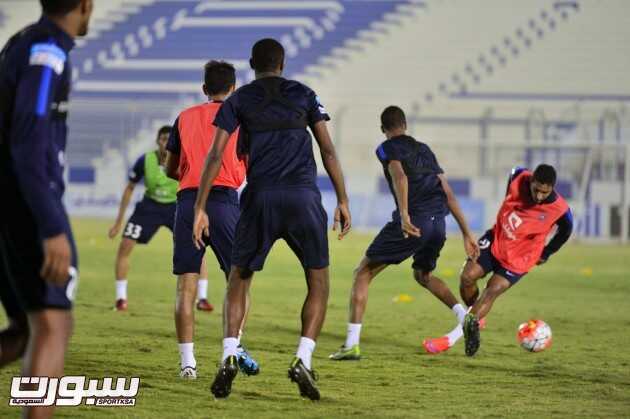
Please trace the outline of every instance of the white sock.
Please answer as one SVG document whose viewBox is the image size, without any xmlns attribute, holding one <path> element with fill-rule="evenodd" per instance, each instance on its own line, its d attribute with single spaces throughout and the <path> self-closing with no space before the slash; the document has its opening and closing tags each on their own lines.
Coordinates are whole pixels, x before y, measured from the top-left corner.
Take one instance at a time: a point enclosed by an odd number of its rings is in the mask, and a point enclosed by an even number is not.
<svg viewBox="0 0 630 419">
<path fill-rule="evenodd" d="M 460 323 L 450 332 L 446 335 L 448 339 L 449 343 L 449 347 L 453 346 L 463 335 L 463 327 L 461 323 Z"/>
<path fill-rule="evenodd" d="M 348 323 L 347 336 L 346 341 L 344 347 L 348 349 L 355 345 L 358 345 L 360 340 L 360 335 L 362 324 Z"/>
<path fill-rule="evenodd" d="M 309 338 L 305 337 L 301 337 L 299 343 L 298 350 L 297 348 L 296 356 L 301 359 L 304 365 L 307 369 L 311 370 L 311 362 L 312 354 L 315 348 L 316 342 Z"/>
<path fill-rule="evenodd" d="M 230 356 L 237 356 L 238 354 L 238 339 L 234 337 L 223 338 L 223 351 L 222 362 Z"/>
<path fill-rule="evenodd" d="M 197 298 L 198 300 L 207 299 L 208 284 L 208 280 L 206 279 L 199 279 L 198 282 L 197 294 Z"/>
<path fill-rule="evenodd" d="M 240 328 L 238 334 L 237 338 L 238 346 L 239 348 L 241 345 L 241 338 L 243 334 L 243 332 Z"/>
<path fill-rule="evenodd" d="M 180 355 L 180 360 L 181 368 L 187 367 L 191 367 L 196 368 L 196 361 L 194 355 L 194 343 L 180 343 L 178 344 Z"/>
<path fill-rule="evenodd" d="M 455 314 L 459 323 L 462 324 L 467 313 L 467 311 L 462 305 L 458 303 L 452 307 L 452 310 Z"/>
<path fill-rule="evenodd" d="M 123 299 L 127 300 L 127 284 L 129 282 L 125 279 L 121 279 L 116 281 L 116 300 Z"/>
</svg>

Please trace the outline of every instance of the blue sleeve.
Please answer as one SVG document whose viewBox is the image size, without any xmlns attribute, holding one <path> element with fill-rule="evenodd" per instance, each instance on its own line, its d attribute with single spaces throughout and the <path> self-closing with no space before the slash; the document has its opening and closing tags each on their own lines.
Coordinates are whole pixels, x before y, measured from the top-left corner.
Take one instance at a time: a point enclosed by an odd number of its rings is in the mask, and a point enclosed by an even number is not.
<svg viewBox="0 0 630 419">
<path fill-rule="evenodd" d="M 181 142 L 179 130 L 179 117 L 175 120 L 166 146 L 166 150 L 176 155 L 180 155 L 181 151 Z"/>
<path fill-rule="evenodd" d="M 401 161 L 401 154 L 397 147 L 388 141 L 384 141 L 376 150 L 377 157 L 381 163 L 386 164 L 393 160 Z"/>
<path fill-rule="evenodd" d="M 240 124 L 238 104 L 238 91 L 229 97 L 222 105 L 213 122 L 213 125 L 226 131 L 231 134 L 235 131 Z"/>
<path fill-rule="evenodd" d="M 144 176 L 145 159 L 145 155 L 142 155 L 135 163 L 129 173 L 128 178 L 130 182 L 137 183 L 141 181 Z"/>
<path fill-rule="evenodd" d="M 316 95 L 314 91 L 308 89 L 308 115 L 309 125 L 311 126 L 320 121 L 328 121 L 331 119 L 329 115 L 324 107 L 321 102 L 319 96 Z"/>
<path fill-rule="evenodd" d="M 546 261 L 550 256 L 556 252 L 564 245 L 571 235 L 573 227 L 573 218 L 571 210 L 569 208 L 566 213 L 561 217 L 560 217 L 556 223 L 558 228 L 556 233 L 554 236 L 544 249 L 541 258 Z"/>
<path fill-rule="evenodd" d="M 527 169 L 519 166 L 515 166 L 511 171 L 508 180 L 506 190 L 506 196 L 508 192 L 510 185 L 514 179 L 515 178 Z"/>
<path fill-rule="evenodd" d="M 61 206 L 55 204 L 59 196 L 50 186 L 50 181 L 47 169 L 51 157 L 55 152 L 51 130 L 51 103 L 60 84 L 67 59 L 65 52 L 52 43 L 36 43 L 30 47 L 28 60 L 24 60 L 20 65 L 10 134 L 11 154 L 15 173 L 20 190 L 36 221 L 41 237 L 45 239 L 61 234 L 65 229 L 65 216 Z"/>
</svg>

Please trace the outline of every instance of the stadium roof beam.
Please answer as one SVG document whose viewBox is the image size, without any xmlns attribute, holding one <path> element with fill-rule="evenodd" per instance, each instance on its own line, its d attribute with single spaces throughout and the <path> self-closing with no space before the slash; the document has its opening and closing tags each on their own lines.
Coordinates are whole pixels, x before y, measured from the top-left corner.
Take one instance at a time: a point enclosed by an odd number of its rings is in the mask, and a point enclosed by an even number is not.
<svg viewBox="0 0 630 419">
<path fill-rule="evenodd" d="M 80 80 L 76 83 L 75 90 L 85 92 L 124 92 L 128 93 L 132 92 L 144 93 L 148 92 L 157 93 L 175 93 L 179 94 L 188 93 L 200 93 L 200 84 L 187 82 L 166 82 L 152 81 L 148 82 L 138 81 L 122 81 L 94 80 L 92 81 Z"/>
<path fill-rule="evenodd" d="M 254 27 L 291 27 L 300 26 L 310 28 L 314 28 L 317 26 L 313 19 L 305 17 L 215 17 L 182 17 L 175 20 L 172 25 L 172 29 L 175 30 L 186 27 L 245 27 L 249 26 Z"/>
<path fill-rule="evenodd" d="M 195 7 L 195 13 L 201 13 L 206 11 L 227 10 L 326 10 L 330 9 L 341 12 L 345 9 L 340 2 L 334 1 L 285 1 L 281 2 L 269 1 L 232 1 L 230 2 L 207 2 L 201 3 Z"/>
<path fill-rule="evenodd" d="M 165 59 L 121 59 L 117 60 L 107 60 L 100 63 L 105 69 L 119 70 L 201 70 L 207 61 L 203 59 L 179 59 L 175 60 Z M 250 68 L 247 60 L 226 60 L 233 64 L 236 70 L 247 70 Z"/>
</svg>

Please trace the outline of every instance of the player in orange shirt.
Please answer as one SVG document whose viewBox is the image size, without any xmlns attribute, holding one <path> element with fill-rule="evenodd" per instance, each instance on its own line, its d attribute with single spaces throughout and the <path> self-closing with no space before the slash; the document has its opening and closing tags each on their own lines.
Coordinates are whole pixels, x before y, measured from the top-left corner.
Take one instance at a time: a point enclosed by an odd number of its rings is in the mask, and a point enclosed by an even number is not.
<svg viewBox="0 0 630 419">
<path fill-rule="evenodd" d="M 198 280 L 206 245 L 211 247 L 223 272 L 227 275 L 231 267 L 233 242 L 237 223 L 240 213 L 237 190 L 245 180 L 245 161 L 238 158 L 237 151 L 238 130 L 229 138 L 219 174 L 212 184 L 212 190 L 206 202 L 206 210 L 210 215 L 212 234 L 204 238 L 204 246 L 197 248 L 193 241 L 193 228 L 194 205 L 205 160 L 212 143 L 215 129 L 212 123 L 224 100 L 235 90 L 235 69 L 230 63 L 216 61 L 206 63 L 203 90 L 209 101 L 189 108 L 180 113 L 174 124 L 167 146 L 167 174 L 179 181 L 174 229 L 173 273 L 178 275 L 175 317 L 181 360 L 180 376 L 184 378 L 196 378 L 196 362 L 193 350 L 194 320 L 194 305 Z M 248 375 L 256 375 L 259 370 L 258 365 L 239 344 L 238 362 L 242 371 Z"/>
<path fill-rule="evenodd" d="M 495 226 L 479 239 L 481 253 L 476 262 L 468 260 L 463 269 L 460 278 L 460 293 L 463 300 L 471 308 L 463 323 L 445 337 L 426 340 L 424 345 L 427 351 L 435 353 L 442 352 L 454 344 L 462 336 L 462 326 L 466 344 L 465 352 L 469 356 L 473 356 L 480 346 L 479 319 L 485 318 L 497 298 L 516 283 L 535 265 L 541 265 L 567 241 L 571 234 L 573 223 L 570 208 L 562 196 L 554 189 L 556 182 L 556 171 L 551 165 L 541 164 L 532 172 L 522 168 L 513 169 L 508 184 L 506 196 L 498 212 Z M 477 281 L 490 272 L 493 273 L 480 297 Z M 547 238 L 553 234 L 553 238 L 546 244 Z"/>
</svg>

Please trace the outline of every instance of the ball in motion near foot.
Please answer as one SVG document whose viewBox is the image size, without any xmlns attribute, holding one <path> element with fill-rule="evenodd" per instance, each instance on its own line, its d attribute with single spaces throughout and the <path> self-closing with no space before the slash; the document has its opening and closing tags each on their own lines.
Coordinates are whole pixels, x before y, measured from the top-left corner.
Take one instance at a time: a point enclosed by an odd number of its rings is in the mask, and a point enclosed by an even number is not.
<svg viewBox="0 0 630 419">
<path fill-rule="evenodd" d="M 517 338 L 519 343 L 522 348 L 530 352 L 540 352 L 550 347 L 552 342 L 552 332 L 550 326 L 542 320 L 529 320 L 529 321 L 520 325 L 518 329 Z"/>
</svg>

